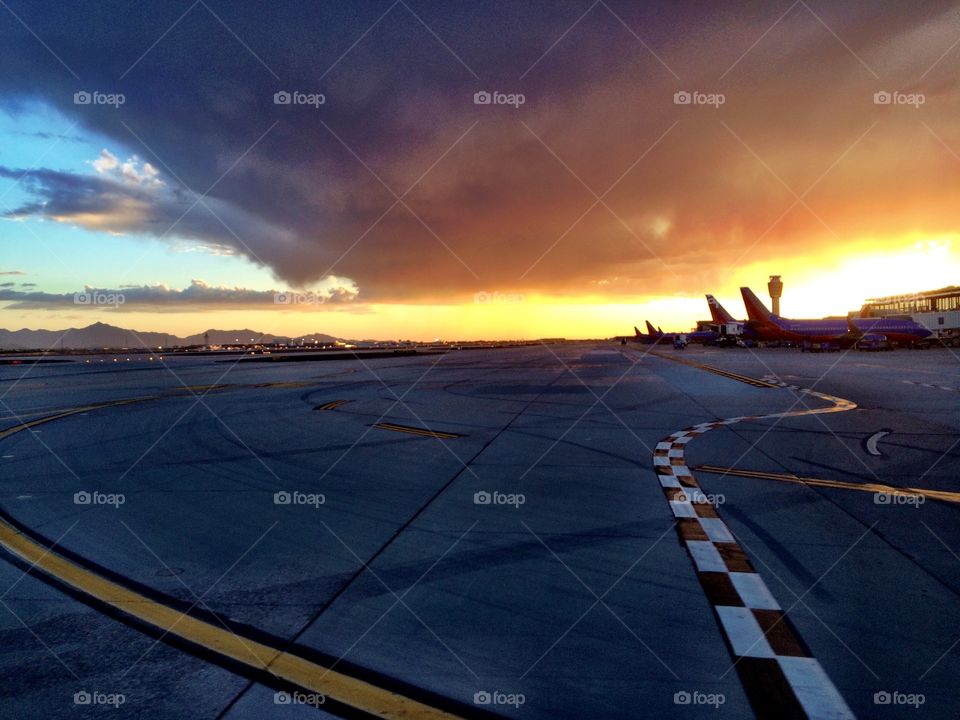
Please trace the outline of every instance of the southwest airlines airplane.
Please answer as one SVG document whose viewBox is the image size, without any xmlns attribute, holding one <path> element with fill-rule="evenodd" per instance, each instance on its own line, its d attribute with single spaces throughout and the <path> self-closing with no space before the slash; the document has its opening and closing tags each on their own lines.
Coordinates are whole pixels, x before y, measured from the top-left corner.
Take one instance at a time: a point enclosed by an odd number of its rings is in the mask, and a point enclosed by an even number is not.
<svg viewBox="0 0 960 720">
<path fill-rule="evenodd" d="M 749 288 L 742 286 L 741 291 L 748 316 L 745 326 L 757 340 L 823 343 L 833 342 L 846 345 L 855 342 L 866 334 L 883 335 L 888 340 L 905 346 L 931 336 L 931 331 L 910 319 L 884 318 L 854 318 L 788 319 L 772 314 Z M 728 313 L 714 301 L 720 312 L 729 317 Z M 716 309 L 711 303 L 711 314 Z"/>
</svg>

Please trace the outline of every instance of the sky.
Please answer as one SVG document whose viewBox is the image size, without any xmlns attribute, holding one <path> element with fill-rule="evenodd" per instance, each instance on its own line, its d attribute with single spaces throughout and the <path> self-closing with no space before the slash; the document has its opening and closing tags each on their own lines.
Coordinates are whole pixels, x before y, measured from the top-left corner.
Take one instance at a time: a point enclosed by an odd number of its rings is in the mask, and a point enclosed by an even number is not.
<svg viewBox="0 0 960 720">
<path fill-rule="evenodd" d="M 619 0 L 270 2 L 190 0 L 138 4 L 135 13 L 122 1 L 52 3 L 4 0 L 0 16 L 0 327 L 57 329 L 99 322 L 184 335 L 210 328 L 252 328 L 275 334 L 325 333 L 350 338 L 468 339 L 614 336 L 649 321 L 678 331 L 709 315 L 702 295 L 712 292 L 737 316 L 744 315 L 737 288 L 749 284 L 763 297 L 769 274 L 783 275 L 782 314 L 799 318 L 843 314 L 873 297 L 960 284 L 960 74 L 960 9 L 951 3 L 849 2 L 639 3 Z"/>
</svg>

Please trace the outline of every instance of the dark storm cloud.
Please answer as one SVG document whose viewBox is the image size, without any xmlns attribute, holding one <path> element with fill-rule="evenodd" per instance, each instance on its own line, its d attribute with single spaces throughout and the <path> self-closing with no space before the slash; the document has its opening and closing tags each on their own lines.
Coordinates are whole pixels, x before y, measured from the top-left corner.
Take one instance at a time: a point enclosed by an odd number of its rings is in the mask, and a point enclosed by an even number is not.
<svg viewBox="0 0 960 720">
<path fill-rule="evenodd" d="M 426 299 L 473 293 L 479 287 L 522 287 L 556 292 L 651 293 L 714 275 L 740 258 L 779 252 L 801 254 L 838 244 L 838 238 L 913 231 L 943 232 L 956 226 L 947 209 L 958 188 L 956 166 L 939 142 L 960 149 L 954 53 L 927 72 L 955 39 L 956 14 L 947 3 L 926 3 L 919 9 L 899 3 L 746 3 L 738 9 L 692 3 L 595 5 L 580 2 L 232 3 L 227 2 L 139 4 L 133 13 L 126 2 L 10 5 L 49 47 L 49 51 L 8 13 L 0 18 L 0 98 L 11 113 L 35 99 L 52 104 L 86 128 L 111 138 L 120 164 L 134 152 L 156 169 L 155 185 L 108 172 L 79 175 L 49 170 L 30 171 L 24 181 L 36 196 L 13 215 L 40 215 L 114 232 L 191 238 L 247 254 L 293 285 L 312 283 L 330 273 L 355 279 L 365 299 Z M 923 109 L 876 106 L 873 92 L 913 88 L 928 95 Z M 684 90 L 724 93 L 720 108 L 675 105 L 674 93 Z M 479 90 L 524 94 L 522 107 L 473 104 Z M 77 91 L 124 94 L 122 106 L 73 104 Z M 324 94 L 323 105 L 275 105 L 277 91 Z M 197 196 L 186 189 L 210 195 L 188 211 Z M 906 162 L 913 182 L 902 182 Z"/>
</svg>

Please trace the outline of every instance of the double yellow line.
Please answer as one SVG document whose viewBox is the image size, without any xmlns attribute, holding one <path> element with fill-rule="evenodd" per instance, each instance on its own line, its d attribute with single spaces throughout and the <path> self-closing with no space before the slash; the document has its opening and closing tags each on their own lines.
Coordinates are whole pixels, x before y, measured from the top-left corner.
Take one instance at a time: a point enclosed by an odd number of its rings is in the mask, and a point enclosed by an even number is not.
<svg viewBox="0 0 960 720">
<path fill-rule="evenodd" d="M 16 425 L 0 431 L 0 440 L 17 433 L 45 423 L 94 410 L 103 408 L 143 402 L 157 398 L 153 396 L 151 397 L 136 398 L 130 399 L 96 404 L 74 408 Z"/>
<path fill-rule="evenodd" d="M 340 406 L 349 402 L 349 400 L 339 399 L 341 400 L 334 400 L 320 405 L 315 407 L 314 410 L 321 411 L 327 411 L 332 410 Z"/>
<path fill-rule="evenodd" d="M 876 483 L 855 483 L 833 480 L 800 477 L 793 474 L 745 470 L 707 465 L 700 465 L 695 470 L 711 473 L 772 480 L 821 487 L 826 487 L 902 496 L 921 496 L 946 502 L 960 503 L 960 493 L 908 487 L 897 487 Z"/>
<path fill-rule="evenodd" d="M 755 387 L 766 388 L 773 388 L 780 387 L 772 383 L 718 368 L 712 366 L 696 364 L 699 368 L 715 374 L 745 383 Z"/>
<path fill-rule="evenodd" d="M 389 423 L 375 423 L 372 427 L 386 430 L 442 439 L 454 439 L 464 437 L 459 434 L 440 431 L 434 431 L 426 429 Z"/>
<path fill-rule="evenodd" d="M 650 353 L 664 359 L 669 360 L 706 371 L 756 387 L 765 388 L 778 388 L 778 385 L 762 380 L 723 369 L 670 355 L 659 353 Z"/>
</svg>

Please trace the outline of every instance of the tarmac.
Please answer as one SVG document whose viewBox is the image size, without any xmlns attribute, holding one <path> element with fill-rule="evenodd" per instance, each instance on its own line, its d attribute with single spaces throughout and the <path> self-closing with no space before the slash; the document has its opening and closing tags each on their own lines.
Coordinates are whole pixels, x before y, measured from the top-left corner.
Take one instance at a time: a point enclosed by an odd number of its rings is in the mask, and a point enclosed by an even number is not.
<svg viewBox="0 0 960 720">
<path fill-rule="evenodd" d="M 957 717 L 960 696 L 960 358 L 949 350 L 808 354 L 788 349 L 663 348 L 630 343 L 558 343 L 431 354 L 303 362 L 254 362 L 238 357 L 82 357 L 68 364 L 0 366 L 0 716 L 57 718 L 488 717 L 530 718 Z"/>
</svg>

